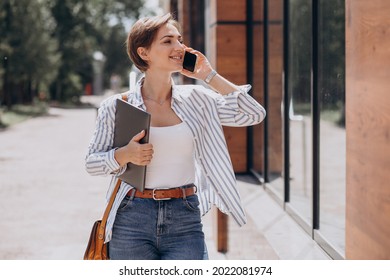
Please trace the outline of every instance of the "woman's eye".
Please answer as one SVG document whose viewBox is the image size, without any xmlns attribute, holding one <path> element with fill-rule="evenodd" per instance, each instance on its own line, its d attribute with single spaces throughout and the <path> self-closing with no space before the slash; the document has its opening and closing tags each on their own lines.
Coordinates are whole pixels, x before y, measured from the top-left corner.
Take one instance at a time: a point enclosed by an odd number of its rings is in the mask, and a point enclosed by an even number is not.
<svg viewBox="0 0 390 280">
<path fill-rule="evenodd" d="M 164 44 L 170 44 L 173 42 L 170 40 L 166 41 L 164 41 Z M 182 44 L 185 42 L 182 40 L 177 41 L 181 44 Z"/>
</svg>

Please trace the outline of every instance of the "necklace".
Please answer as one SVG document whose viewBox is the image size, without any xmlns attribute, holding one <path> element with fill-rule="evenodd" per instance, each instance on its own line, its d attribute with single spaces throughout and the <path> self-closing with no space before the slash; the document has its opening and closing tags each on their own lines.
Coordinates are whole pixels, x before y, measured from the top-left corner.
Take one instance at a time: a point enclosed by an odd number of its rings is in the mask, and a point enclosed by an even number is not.
<svg viewBox="0 0 390 280">
<path fill-rule="evenodd" d="M 161 101 L 158 101 L 153 99 L 146 95 L 144 95 L 144 98 L 148 100 L 152 101 L 160 105 L 161 106 L 168 100 L 172 97 L 170 96 L 168 96 L 165 100 Z"/>
</svg>

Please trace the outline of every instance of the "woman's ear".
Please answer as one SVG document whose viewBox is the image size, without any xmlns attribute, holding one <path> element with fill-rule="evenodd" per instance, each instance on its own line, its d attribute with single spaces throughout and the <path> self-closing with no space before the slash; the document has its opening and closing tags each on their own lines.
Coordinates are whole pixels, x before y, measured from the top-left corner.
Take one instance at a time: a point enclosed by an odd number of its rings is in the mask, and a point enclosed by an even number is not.
<svg viewBox="0 0 390 280">
<path fill-rule="evenodd" d="M 146 61 L 149 60 L 148 53 L 147 49 L 143 47 L 138 47 L 137 52 L 138 54 L 142 59 Z"/>
</svg>

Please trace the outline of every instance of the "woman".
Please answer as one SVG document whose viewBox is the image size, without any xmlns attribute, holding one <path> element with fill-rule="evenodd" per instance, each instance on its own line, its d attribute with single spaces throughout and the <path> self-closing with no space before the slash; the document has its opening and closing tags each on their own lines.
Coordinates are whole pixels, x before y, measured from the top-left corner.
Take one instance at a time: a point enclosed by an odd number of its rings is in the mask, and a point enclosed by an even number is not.
<svg viewBox="0 0 390 280">
<path fill-rule="evenodd" d="M 148 144 L 138 143 L 145 135 L 144 130 L 135 136 L 125 147 L 113 147 L 113 139 L 115 108 L 115 102 L 121 95 L 112 96 L 103 102 L 99 110 L 96 129 L 90 144 L 86 160 L 87 171 L 92 175 L 113 175 L 108 198 L 116 182 L 116 176 L 124 172 L 127 163 L 147 166 L 146 183 L 146 191 L 142 193 L 126 183 L 122 182 L 107 222 L 105 242 L 109 241 L 109 255 L 111 259 L 207 259 L 201 217 L 214 204 L 223 212 L 231 215 L 240 226 L 246 223 L 245 214 L 237 191 L 235 178 L 221 125 L 236 126 L 246 126 L 260 123 L 265 118 L 265 109 L 247 94 L 251 86 L 236 86 L 215 72 L 205 56 L 200 52 L 187 47 L 183 43 L 179 25 L 169 13 L 163 16 L 141 19 L 136 22 L 129 33 L 127 43 L 128 55 L 133 62 L 145 75 L 137 84 L 136 88 L 127 93 L 129 103 L 149 112 L 151 116 L 151 125 Z M 180 73 L 188 77 L 206 82 L 212 90 L 199 85 L 174 85 L 171 77 L 173 73 Z M 194 72 L 186 71 L 182 66 L 185 50 L 198 56 Z"/>
</svg>

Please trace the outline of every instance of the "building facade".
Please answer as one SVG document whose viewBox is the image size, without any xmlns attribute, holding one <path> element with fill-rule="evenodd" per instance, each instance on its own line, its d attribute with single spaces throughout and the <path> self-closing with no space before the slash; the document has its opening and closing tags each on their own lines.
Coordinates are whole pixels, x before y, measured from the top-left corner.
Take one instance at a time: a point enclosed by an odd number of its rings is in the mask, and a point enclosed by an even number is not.
<svg viewBox="0 0 390 280">
<path fill-rule="evenodd" d="M 174 13 L 183 27 L 182 31 L 186 44 L 205 53 L 216 70 L 234 83 L 241 84 L 250 83 L 253 87 L 251 93 L 267 109 L 267 118 L 261 125 L 247 128 L 225 128 L 225 134 L 236 173 L 252 173 L 279 203 L 333 259 L 390 259 L 390 99 L 387 95 L 390 89 L 390 2 L 383 0 L 225 0 L 161 0 L 160 4 L 165 10 Z"/>
</svg>

